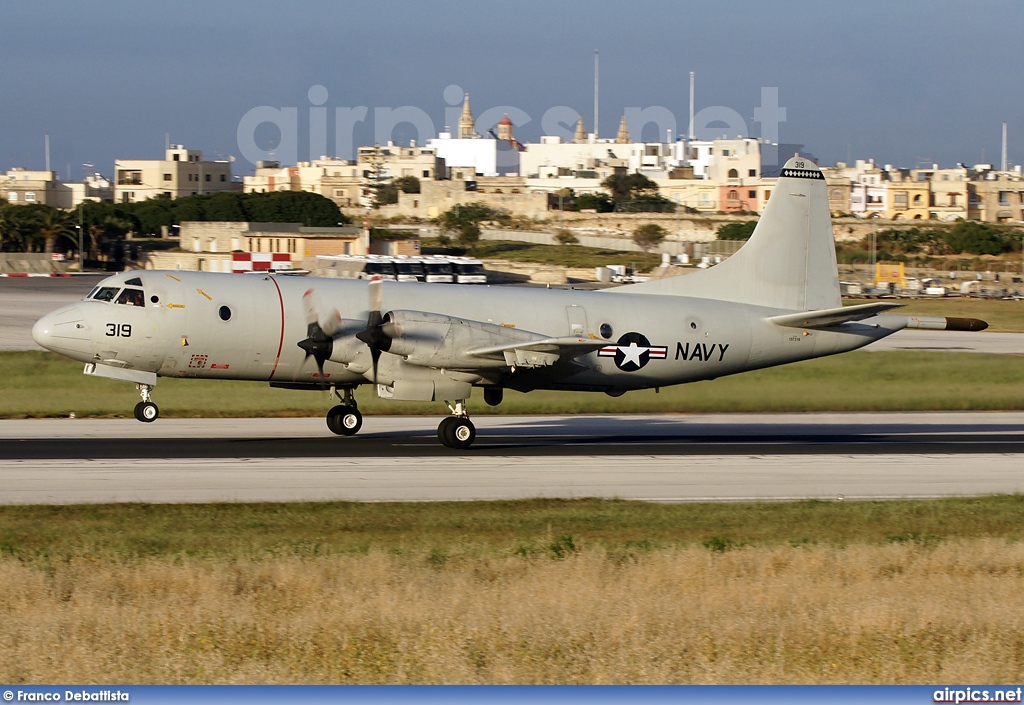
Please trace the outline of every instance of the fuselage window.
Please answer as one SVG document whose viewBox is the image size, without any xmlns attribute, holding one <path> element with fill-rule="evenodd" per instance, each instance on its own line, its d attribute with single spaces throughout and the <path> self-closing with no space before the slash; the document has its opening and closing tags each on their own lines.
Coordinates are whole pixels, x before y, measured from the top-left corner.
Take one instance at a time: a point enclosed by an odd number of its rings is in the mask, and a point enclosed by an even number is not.
<svg viewBox="0 0 1024 705">
<path fill-rule="evenodd" d="M 115 302 L 118 304 L 143 307 L 145 302 L 144 292 L 140 289 L 125 288 Z"/>
<path fill-rule="evenodd" d="M 109 302 L 114 299 L 120 289 L 119 287 L 100 287 L 92 298 L 96 300 Z"/>
<path fill-rule="evenodd" d="M 219 309 L 219 317 L 224 321 L 228 321 L 231 317 L 231 311 L 229 307 L 225 306 L 221 306 Z"/>
<path fill-rule="evenodd" d="M 605 323 L 600 325 L 600 333 L 602 337 L 606 339 L 610 339 L 613 334 L 613 330 L 611 324 Z"/>
</svg>

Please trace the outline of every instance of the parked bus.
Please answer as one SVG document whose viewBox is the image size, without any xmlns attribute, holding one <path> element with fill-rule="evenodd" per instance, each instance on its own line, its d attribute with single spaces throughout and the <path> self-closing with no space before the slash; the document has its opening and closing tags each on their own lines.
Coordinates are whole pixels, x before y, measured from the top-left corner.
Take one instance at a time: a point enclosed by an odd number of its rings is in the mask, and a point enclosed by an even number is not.
<svg viewBox="0 0 1024 705">
<path fill-rule="evenodd" d="M 415 258 L 401 256 L 393 258 L 392 262 L 397 281 L 408 282 L 420 282 L 425 280 L 425 275 L 423 263 L 419 258 Z"/>
<path fill-rule="evenodd" d="M 487 278 L 486 273 L 482 261 L 463 257 L 453 258 L 452 263 L 454 271 L 455 281 L 460 284 L 487 284 Z"/>
<path fill-rule="evenodd" d="M 428 283 L 452 283 L 454 280 L 452 263 L 446 258 L 431 256 L 423 257 L 423 266 L 425 274 L 425 281 Z"/>
</svg>

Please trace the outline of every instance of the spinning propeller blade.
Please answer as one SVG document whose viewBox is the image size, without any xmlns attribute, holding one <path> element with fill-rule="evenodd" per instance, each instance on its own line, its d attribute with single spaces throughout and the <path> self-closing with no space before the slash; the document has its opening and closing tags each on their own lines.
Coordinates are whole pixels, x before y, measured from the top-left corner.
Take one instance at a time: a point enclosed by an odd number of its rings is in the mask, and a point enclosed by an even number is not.
<svg viewBox="0 0 1024 705">
<path fill-rule="evenodd" d="M 370 350 L 373 369 L 373 383 L 377 385 L 378 366 L 381 353 L 390 350 L 391 340 L 382 330 L 383 317 L 381 311 L 383 294 L 382 287 L 382 280 L 378 277 L 374 277 L 370 282 L 368 287 L 369 303 L 369 312 L 366 329 L 356 334 L 356 338 L 366 344 Z"/>
<path fill-rule="evenodd" d="M 312 356 L 317 364 L 319 379 L 324 381 L 324 363 L 332 355 L 334 339 L 342 327 L 342 320 L 337 310 L 332 310 L 330 315 L 321 323 L 318 312 L 318 305 L 314 289 L 308 289 L 303 296 L 303 304 L 307 326 L 307 337 L 297 344 L 306 352 L 306 359 Z"/>
</svg>

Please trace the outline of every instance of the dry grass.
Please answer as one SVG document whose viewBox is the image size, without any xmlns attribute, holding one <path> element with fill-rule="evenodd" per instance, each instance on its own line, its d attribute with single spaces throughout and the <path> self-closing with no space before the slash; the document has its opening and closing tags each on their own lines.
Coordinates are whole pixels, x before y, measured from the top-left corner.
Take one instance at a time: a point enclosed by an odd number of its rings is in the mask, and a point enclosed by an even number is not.
<svg viewBox="0 0 1024 705">
<path fill-rule="evenodd" d="M 850 546 L 750 547 L 722 552 L 695 547 L 628 554 L 568 546 L 562 557 L 397 555 L 381 552 L 267 560 L 167 557 L 119 562 L 80 558 L 51 564 L 0 558 L 0 682 L 121 682 L 548 683 L 795 683 L 1019 682 L 1024 679 L 1024 544 L 985 538 Z"/>
</svg>

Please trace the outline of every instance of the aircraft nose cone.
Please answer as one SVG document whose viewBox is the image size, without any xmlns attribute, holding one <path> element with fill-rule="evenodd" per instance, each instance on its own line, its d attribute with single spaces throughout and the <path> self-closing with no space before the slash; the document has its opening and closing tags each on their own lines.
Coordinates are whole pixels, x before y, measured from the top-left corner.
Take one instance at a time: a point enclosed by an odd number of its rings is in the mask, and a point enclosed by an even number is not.
<svg viewBox="0 0 1024 705">
<path fill-rule="evenodd" d="M 53 338 L 53 318 L 51 313 L 37 320 L 32 329 L 32 338 L 38 345 L 46 349 L 51 349 Z"/>
<path fill-rule="evenodd" d="M 89 329 L 81 310 L 76 306 L 70 306 L 50 313 L 38 320 L 33 326 L 32 335 L 35 342 L 45 349 L 72 357 L 90 354 L 92 345 Z"/>
</svg>

